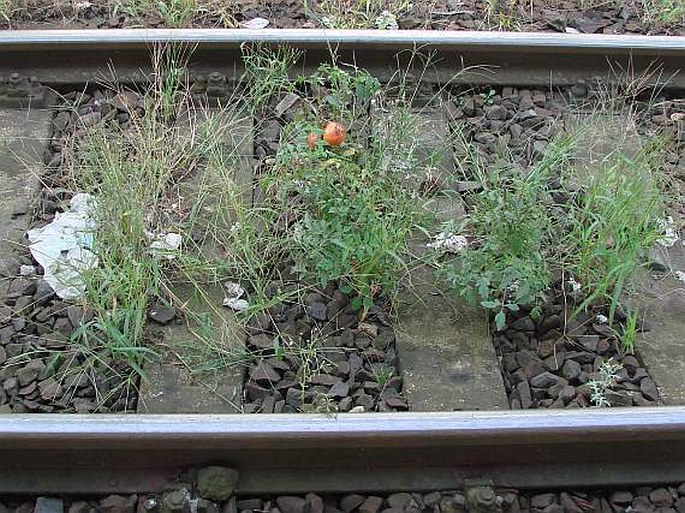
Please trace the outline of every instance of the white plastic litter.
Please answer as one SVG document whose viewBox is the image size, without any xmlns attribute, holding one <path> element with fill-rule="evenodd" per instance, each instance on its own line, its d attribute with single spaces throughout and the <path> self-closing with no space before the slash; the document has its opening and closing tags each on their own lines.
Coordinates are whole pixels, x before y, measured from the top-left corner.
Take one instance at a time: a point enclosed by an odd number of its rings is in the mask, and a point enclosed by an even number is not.
<svg viewBox="0 0 685 513">
<path fill-rule="evenodd" d="M 238 312 L 246 311 L 249 307 L 249 303 L 245 299 L 241 299 L 245 292 L 245 291 L 238 283 L 232 282 L 226 282 L 224 285 L 226 293 L 226 296 L 223 301 L 223 306 L 230 308 L 235 311 Z"/>
<path fill-rule="evenodd" d="M 675 275 L 678 280 L 684 283 L 685 283 L 685 272 L 681 271 L 675 271 Z"/>
<path fill-rule="evenodd" d="M 671 247 L 679 240 L 679 236 L 675 228 L 675 223 L 672 217 L 670 215 L 665 219 L 659 221 L 660 228 L 662 232 L 662 237 L 657 240 L 657 243 L 665 247 Z"/>
<path fill-rule="evenodd" d="M 442 232 L 438 234 L 434 237 L 433 242 L 427 244 L 427 248 L 439 251 L 443 251 L 449 253 L 457 253 L 468 247 L 468 241 L 465 236 Z"/>
<path fill-rule="evenodd" d="M 576 299 L 579 298 L 582 292 L 582 285 L 572 277 L 567 280 L 568 288 L 571 296 Z"/>
<path fill-rule="evenodd" d="M 240 27 L 247 29 L 255 29 L 257 30 L 266 28 L 270 24 L 269 20 L 264 18 L 258 17 L 240 23 Z"/>
<path fill-rule="evenodd" d="M 98 258 L 92 250 L 95 225 L 94 214 L 98 204 L 90 194 L 80 193 L 71 198 L 70 211 L 56 214 L 54 220 L 46 226 L 28 231 L 27 235 L 30 242 L 29 248 L 34 258 L 44 268 L 44 279 L 61 299 L 76 299 L 85 293 L 85 285 L 82 278 L 82 273 L 97 266 Z"/>
<path fill-rule="evenodd" d="M 596 317 L 596 321 L 600 324 L 607 324 L 608 322 L 608 317 L 602 314 L 597 314 Z"/>
<path fill-rule="evenodd" d="M 182 242 L 182 236 L 176 233 L 171 232 L 167 233 L 162 233 L 157 235 L 151 243 L 150 246 L 151 251 L 154 256 L 164 258 L 168 260 L 173 260 L 176 256 L 177 251 L 179 250 Z"/>
</svg>

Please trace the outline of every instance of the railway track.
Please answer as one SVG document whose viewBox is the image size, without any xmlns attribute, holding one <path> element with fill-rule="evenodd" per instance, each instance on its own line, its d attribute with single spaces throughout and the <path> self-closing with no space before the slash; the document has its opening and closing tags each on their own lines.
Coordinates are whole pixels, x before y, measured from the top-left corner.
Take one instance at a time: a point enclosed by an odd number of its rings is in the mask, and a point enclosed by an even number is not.
<svg viewBox="0 0 685 513">
<path fill-rule="evenodd" d="M 219 464 L 239 470 L 238 494 L 245 494 L 454 489 L 481 483 L 504 488 L 533 489 L 638 485 L 685 482 L 685 406 L 620 410 L 374 414 L 241 416 L 237 415 L 98 415 L 4 415 L 0 417 L 0 491 L 1 495 L 140 493 L 159 492 L 174 475 L 188 467 Z M 239 75 L 239 57 L 242 44 L 288 45 L 305 50 L 302 66 L 315 67 L 333 49 L 383 79 L 397 70 L 395 56 L 402 61 L 410 51 L 437 52 L 425 80 L 437 82 L 539 86 L 569 86 L 594 78 L 610 80 L 622 73 L 647 76 L 650 84 L 685 90 L 685 76 L 680 71 L 685 59 L 685 39 L 673 37 L 588 36 L 533 34 L 287 30 L 275 31 L 193 30 L 99 31 L 10 31 L 0 34 L 0 77 L 15 73 L 35 77 L 44 86 L 62 88 L 102 80 L 112 68 L 121 82 L 137 82 L 145 77 L 152 45 L 179 42 L 195 48 L 190 68 L 199 73 L 219 72 L 230 78 Z"/>
<path fill-rule="evenodd" d="M 151 48 L 156 44 L 175 43 L 187 44 L 194 49 L 191 68 L 199 73 L 218 72 L 234 78 L 240 70 L 239 60 L 241 45 L 248 44 L 284 45 L 306 50 L 304 65 L 315 66 L 334 49 L 342 59 L 352 59 L 361 67 L 373 70 L 378 79 L 388 78 L 397 71 L 397 63 L 407 62 L 413 49 L 426 54 L 435 51 L 431 67 L 422 77 L 425 81 L 471 84 L 546 86 L 568 86 L 594 78 L 610 81 L 621 76 L 648 77 L 646 83 L 664 84 L 672 88 L 685 88 L 685 76 L 679 72 L 685 53 L 685 38 L 675 37 L 566 35 L 535 33 L 444 32 L 429 31 L 299 30 L 165 29 L 145 30 L 92 30 L 6 31 L 0 34 L 0 76 L 15 72 L 36 77 L 47 85 L 73 85 L 110 78 L 113 69 L 121 82 L 142 80 L 149 65 Z"/>
<path fill-rule="evenodd" d="M 321 415 L 170 415 L 83 416 L 79 415 L 7 415 L 0 417 L 1 493 L 29 494 L 50 493 L 96 494 L 157 492 L 178 472 L 188 467 L 219 464 L 239 470 L 239 494 L 455 489 L 479 482 L 506 488 L 533 489 L 614 486 L 685 481 L 685 407 L 638 409 L 634 410 L 502 412 L 478 412 Z"/>
</svg>

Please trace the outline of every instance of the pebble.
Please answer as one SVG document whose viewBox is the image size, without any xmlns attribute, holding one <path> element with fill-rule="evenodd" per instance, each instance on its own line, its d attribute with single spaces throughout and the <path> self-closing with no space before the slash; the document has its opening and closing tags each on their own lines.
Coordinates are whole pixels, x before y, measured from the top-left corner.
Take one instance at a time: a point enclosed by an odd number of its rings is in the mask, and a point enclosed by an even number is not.
<svg viewBox="0 0 685 513">
<path fill-rule="evenodd" d="M 148 313 L 148 317 L 152 320 L 160 324 L 165 325 L 169 324 L 176 316 L 176 312 L 174 308 L 158 300 L 154 302 L 150 308 Z"/>
<path fill-rule="evenodd" d="M 38 497 L 35 505 L 33 513 L 64 513 L 64 504 L 62 499 L 53 497 Z"/>
</svg>

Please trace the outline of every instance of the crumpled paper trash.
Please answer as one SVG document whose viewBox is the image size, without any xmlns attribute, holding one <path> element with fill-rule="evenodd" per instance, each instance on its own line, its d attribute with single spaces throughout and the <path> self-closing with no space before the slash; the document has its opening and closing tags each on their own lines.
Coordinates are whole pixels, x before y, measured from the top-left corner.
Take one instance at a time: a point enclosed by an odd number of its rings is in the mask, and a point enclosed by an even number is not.
<svg viewBox="0 0 685 513">
<path fill-rule="evenodd" d="M 226 282 L 224 285 L 226 293 L 226 296 L 223 301 L 223 306 L 228 307 L 237 312 L 245 311 L 249 309 L 249 304 L 245 299 L 241 299 L 245 291 L 238 283 L 232 282 Z"/>
<path fill-rule="evenodd" d="M 154 256 L 164 258 L 168 260 L 173 260 L 181 246 L 182 241 L 182 237 L 179 233 L 169 232 L 158 234 L 150 244 L 150 248 L 151 252 Z"/>
<path fill-rule="evenodd" d="M 82 276 L 84 272 L 98 266 L 98 257 L 92 250 L 95 227 L 94 215 L 98 205 L 91 195 L 79 192 L 70 200 L 70 211 L 55 214 L 54 221 L 43 227 L 30 230 L 26 233 L 30 242 L 29 248 L 34 258 L 44 268 L 44 279 L 61 299 L 74 299 L 84 295 L 85 285 Z"/>
</svg>

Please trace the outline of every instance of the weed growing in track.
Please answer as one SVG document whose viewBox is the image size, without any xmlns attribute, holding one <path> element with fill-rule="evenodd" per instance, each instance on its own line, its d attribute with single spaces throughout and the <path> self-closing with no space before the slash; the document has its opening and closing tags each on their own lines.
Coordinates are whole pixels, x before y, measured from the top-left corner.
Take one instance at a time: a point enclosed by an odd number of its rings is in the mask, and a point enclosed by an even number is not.
<svg viewBox="0 0 685 513">
<path fill-rule="evenodd" d="M 323 26 L 332 29 L 380 29 L 397 28 L 397 22 L 396 17 L 407 12 L 412 8 L 411 0 L 319 0 L 315 2 L 311 0 L 305 0 L 305 13 Z"/>
<path fill-rule="evenodd" d="M 550 282 L 550 253 L 554 238 L 554 218 L 549 211 L 550 185 L 553 173 L 569 159 L 569 148 L 567 140 L 553 145 L 542 160 L 526 171 L 506 164 L 486 169 L 478 164 L 478 159 L 474 158 L 476 179 L 482 184 L 483 190 L 471 196 L 472 210 L 467 223 L 467 227 L 475 241 L 462 253 L 457 263 L 449 272 L 452 284 L 460 294 L 472 302 L 495 312 L 495 320 L 498 330 L 504 326 L 507 311 L 518 311 L 520 305 L 537 305 L 545 300 L 544 294 Z"/>
<path fill-rule="evenodd" d="M 606 397 L 608 392 L 616 385 L 618 377 L 618 373 L 623 367 L 621 364 L 612 360 L 606 360 L 600 365 L 598 378 L 588 382 L 591 392 L 590 399 L 593 405 L 597 407 L 610 407 L 611 403 Z"/>
</svg>

